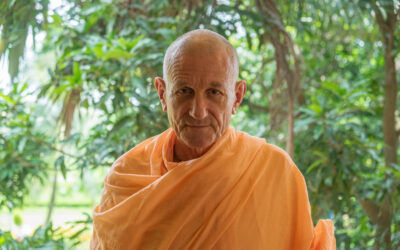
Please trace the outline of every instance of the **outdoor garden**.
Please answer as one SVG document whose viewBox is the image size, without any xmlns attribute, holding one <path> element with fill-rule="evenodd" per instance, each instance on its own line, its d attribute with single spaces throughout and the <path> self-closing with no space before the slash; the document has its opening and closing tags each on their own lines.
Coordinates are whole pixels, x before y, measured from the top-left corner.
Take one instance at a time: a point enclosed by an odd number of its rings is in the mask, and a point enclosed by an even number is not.
<svg viewBox="0 0 400 250">
<path fill-rule="evenodd" d="M 88 249 L 92 230 L 92 211 L 100 199 L 104 179 L 113 162 L 124 153 L 145 139 L 160 133 L 169 127 L 167 116 L 163 111 L 154 87 L 154 78 L 162 75 L 163 56 L 169 44 L 184 33 L 196 29 L 209 29 L 226 37 L 235 47 L 239 56 L 240 68 L 239 78 L 247 81 L 247 90 L 243 103 L 230 123 L 234 128 L 265 139 L 288 152 L 306 179 L 314 223 L 323 218 L 333 219 L 337 249 L 400 249 L 400 106 L 398 98 L 400 79 L 400 1 L 393 0 L 164 0 L 0 0 L 0 249 Z"/>
</svg>

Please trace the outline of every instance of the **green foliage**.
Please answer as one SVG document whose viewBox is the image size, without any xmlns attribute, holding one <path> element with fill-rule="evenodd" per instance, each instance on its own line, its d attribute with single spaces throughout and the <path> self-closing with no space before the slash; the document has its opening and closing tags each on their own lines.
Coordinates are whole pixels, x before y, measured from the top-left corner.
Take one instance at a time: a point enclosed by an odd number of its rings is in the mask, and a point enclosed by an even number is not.
<svg viewBox="0 0 400 250">
<path fill-rule="evenodd" d="M 14 214 L 13 219 L 15 225 L 17 226 L 21 226 L 23 223 L 22 217 L 18 214 Z"/>
<path fill-rule="evenodd" d="M 366 101 L 374 102 L 366 92 L 365 86 L 361 84 L 344 88 L 337 83 L 326 81 L 321 83 L 321 88 L 310 96 L 310 101 L 308 105 L 300 109 L 301 115 L 296 123 L 297 140 L 296 149 L 296 160 L 306 176 L 314 219 L 329 216 L 333 213 L 337 230 L 336 235 L 339 246 L 346 248 L 357 246 L 361 249 L 372 246 L 369 238 L 372 234 L 363 218 L 362 211 L 358 201 L 362 199 L 374 197 L 378 201 L 389 190 L 382 187 L 382 182 L 385 178 L 382 161 L 379 155 L 382 147 L 380 140 L 373 138 L 381 129 L 380 124 L 371 124 L 365 123 L 378 114 L 367 107 L 371 107 Z M 355 223 L 356 221 L 363 222 L 362 224 Z"/>
<path fill-rule="evenodd" d="M 59 232 L 59 230 L 53 228 L 51 224 L 46 227 L 39 227 L 36 229 L 31 237 L 26 237 L 21 240 L 14 239 L 10 232 L 4 232 L 0 230 L 0 245 L 1 249 L 33 249 L 31 248 L 38 249 L 66 249 L 64 239 Z"/>
<path fill-rule="evenodd" d="M 154 77 L 162 75 L 163 54 L 169 44 L 185 31 L 203 27 L 216 31 L 229 39 L 238 48 L 240 65 L 240 78 L 247 81 L 248 90 L 241 108 L 232 121 L 235 127 L 265 138 L 270 142 L 283 146 L 286 138 L 287 97 L 284 87 L 277 78 L 273 47 L 270 42 L 270 28 L 262 24 L 266 17 L 260 13 L 255 1 L 100 1 L 69 1 L 62 11 L 52 11 L 46 24 L 46 36 L 42 52 L 53 51 L 56 55 L 55 65 L 49 69 L 50 80 L 42 83 L 38 92 L 27 92 L 28 85 L 14 84 L 10 93 L 0 88 L 0 207 L 7 206 L 11 208 L 22 204 L 22 199 L 32 179 L 46 179 L 50 169 L 59 169 L 64 177 L 77 168 L 82 173 L 100 167 L 109 167 L 116 158 L 143 140 L 159 133 L 168 127 L 168 121 L 160 106 L 153 84 Z M 360 205 L 360 200 L 367 199 L 380 203 L 385 195 L 389 195 L 393 206 L 392 233 L 393 247 L 399 246 L 400 232 L 399 194 L 400 166 L 384 167 L 382 123 L 383 109 L 384 58 L 380 32 L 374 23 L 368 1 L 327 1 L 306 0 L 302 1 L 276 1 L 286 30 L 294 42 L 301 69 L 301 83 L 297 103 L 295 125 L 295 162 L 306 177 L 314 219 L 331 216 L 335 222 L 338 249 L 365 249 L 374 246 L 376 228 Z M 25 19 L 18 25 L 14 24 L 16 15 L 27 10 L 13 1 L 3 1 L 0 5 L 1 15 L 2 38 L 7 34 L 25 34 L 27 25 L 44 28 Z M 56 232 L 49 229 L 36 235 L 43 244 L 51 239 L 59 239 Z M 2 52 L 12 50 L 19 42 L 3 44 Z M 13 35 L 13 41 L 25 41 L 23 36 Z M 18 57 L 14 54 L 8 64 L 14 65 Z M 63 240 L 50 243 L 65 247 Z M 36 1 L 38 6 L 46 6 L 46 1 Z M 38 15 L 33 12 L 29 15 L 30 21 Z M 28 95 L 32 96 L 33 102 L 24 101 Z M 8 14 L 17 7 L 23 11 Z M 396 43 L 400 35 L 399 27 L 396 31 Z M 393 53 L 398 54 L 400 50 L 397 45 Z M 66 136 L 67 127 L 71 128 L 70 135 Z M 376 1 L 380 6 L 386 1 Z M 45 125 L 40 119 L 48 119 Z"/>
<path fill-rule="evenodd" d="M 22 1 L 8 0 L 3 0 L 0 4 L 0 25 L 1 29 L 0 44 L 0 58 L 1 58 L 8 53 L 9 72 L 11 78 L 15 78 L 19 71 L 20 61 L 24 54 L 26 40 L 28 35 L 30 29 L 34 35 L 42 25 L 46 23 L 47 13 L 47 7 L 49 0 L 41 0 L 37 1 L 31 0 Z M 41 18 L 37 18 L 39 14 L 41 14 Z"/>
<path fill-rule="evenodd" d="M 24 103 L 28 94 L 27 89 L 27 84 L 14 84 L 13 89 L 6 95 L 0 90 L 0 184 L 0 208 L 5 206 L 11 209 L 16 206 L 20 206 L 24 195 L 28 190 L 31 179 L 38 179 L 42 181 L 46 176 L 45 170 L 47 163 L 44 158 L 49 152 L 48 148 L 37 142 L 47 137 L 44 134 L 34 131 L 35 121 L 30 113 L 33 107 L 29 107 Z"/>
<path fill-rule="evenodd" d="M 52 223 L 46 226 L 41 226 L 37 227 L 31 236 L 27 236 L 20 239 L 16 239 L 9 231 L 3 231 L 0 229 L 0 250 L 25 249 L 50 249 L 54 250 L 75 249 L 81 242 L 80 236 L 88 230 L 88 225 L 92 223 L 91 218 L 88 214 L 86 220 L 72 222 L 70 228 L 53 227 Z"/>
</svg>

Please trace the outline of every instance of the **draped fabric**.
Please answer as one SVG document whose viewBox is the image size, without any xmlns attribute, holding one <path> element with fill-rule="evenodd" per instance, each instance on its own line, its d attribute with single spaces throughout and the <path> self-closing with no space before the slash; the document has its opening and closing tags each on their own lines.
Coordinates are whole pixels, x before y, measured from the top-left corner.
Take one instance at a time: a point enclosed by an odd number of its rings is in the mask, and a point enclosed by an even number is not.
<svg viewBox="0 0 400 250">
<path fill-rule="evenodd" d="M 104 189 L 100 203 L 93 212 L 94 229 L 90 249 L 318 249 L 335 249 L 335 239 L 333 233 L 333 224 L 328 220 L 320 221 L 314 230 L 311 217 L 306 186 L 302 175 L 286 153 L 277 147 L 267 143 L 263 140 L 233 129 L 229 127 L 224 134 L 203 156 L 189 161 L 173 162 L 173 148 L 176 138 L 174 131 L 170 129 L 155 137 L 148 139 L 121 156 L 113 165 L 104 182 Z"/>
</svg>

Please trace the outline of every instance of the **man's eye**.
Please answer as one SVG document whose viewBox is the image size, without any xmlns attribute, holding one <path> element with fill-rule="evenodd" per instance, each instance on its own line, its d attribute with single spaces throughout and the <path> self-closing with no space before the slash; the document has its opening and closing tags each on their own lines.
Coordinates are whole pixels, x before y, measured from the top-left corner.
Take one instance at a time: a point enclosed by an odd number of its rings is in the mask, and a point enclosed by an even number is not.
<svg viewBox="0 0 400 250">
<path fill-rule="evenodd" d="M 215 89 L 210 89 L 209 92 L 211 95 L 218 95 L 222 94 L 219 90 Z"/>
<path fill-rule="evenodd" d="M 178 89 L 178 94 L 189 94 L 190 93 L 190 89 L 186 88 L 184 88 L 179 90 Z"/>
</svg>

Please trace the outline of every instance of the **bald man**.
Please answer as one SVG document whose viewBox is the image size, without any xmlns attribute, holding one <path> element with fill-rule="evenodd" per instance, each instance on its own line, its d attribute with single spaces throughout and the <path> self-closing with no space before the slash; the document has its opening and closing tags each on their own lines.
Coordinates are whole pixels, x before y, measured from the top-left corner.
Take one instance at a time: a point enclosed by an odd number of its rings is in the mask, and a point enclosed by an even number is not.
<svg viewBox="0 0 400 250">
<path fill-rule="evenodd" d="M 229 127 L 231 116 L 237 111 L 246 91 L 246 81 L 238 81 L 238 57 L 234 48 L 224 37 L 207 30 L 196 30 L 185 34 L 170 45 L 164 59 L 163 78 L 156 77 L 155 84 L 163 110 L 167 113 L 171 127 L 164 132 L 146 140 L 123 155 L 114 163 L 105 179 L 101 202 L 95 209 L 93 215 L 94 226 L 91 244 L 91 249 L 336 249 L 331 220 L 320 220 L 315 229 L 313 226 L 304 178 L 288 155 L 282 150 L 260 139 Z"/>
</svg>

